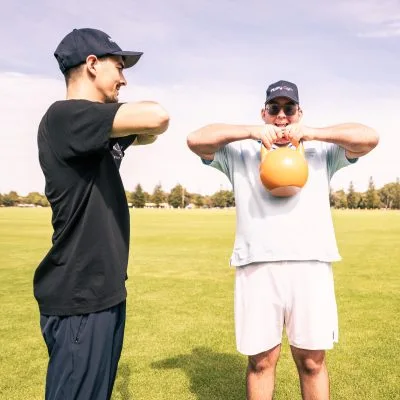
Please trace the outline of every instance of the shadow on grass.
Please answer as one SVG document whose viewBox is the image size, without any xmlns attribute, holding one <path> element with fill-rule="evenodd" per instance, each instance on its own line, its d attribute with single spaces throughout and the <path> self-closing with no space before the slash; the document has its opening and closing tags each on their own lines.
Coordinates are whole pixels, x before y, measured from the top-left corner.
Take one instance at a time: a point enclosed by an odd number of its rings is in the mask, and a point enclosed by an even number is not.
<svg viewBox="0 0 400 400">
<path fill-rule="evenodd" d="M 125 363 L 123 363 L 119 365 L 118 369 L 118 373 L 119 379 L 116 383 L 115 391 L 119 394 L 122 400 L 130 400 L 132 399 L 132 395 L 130 391 L 129 390 L 129 382 L 131 373 L 129 365 Z"/>
<path fill-rule="evenodd" d="M 192 350 L 192 354 L 184 354 L 171 358 L 152 363 L 151 366 L 155 369 L 171 369 L 178 368 L 183 370 L 187 375 L 190 380 L 190 389 L 192 393 L 196 395 L 198 400 L 243 400 L 245 397 L 245 370 L 247 361 L 243 356 L 224 353 L 216 353 L 209 349 L 204 347 L 200 347 Z"/>
</svg>

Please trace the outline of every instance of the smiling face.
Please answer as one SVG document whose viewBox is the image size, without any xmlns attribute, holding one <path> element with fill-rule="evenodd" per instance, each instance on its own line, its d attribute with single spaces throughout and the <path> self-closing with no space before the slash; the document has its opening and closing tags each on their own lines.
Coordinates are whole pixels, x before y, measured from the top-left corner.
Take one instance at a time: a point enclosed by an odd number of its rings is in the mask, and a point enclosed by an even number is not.
<svg viewBox="0 0 400 400">
<path fill-rule="evenodd" d="M 267 124 L 272 124 L 278 127 L 283 128 L 290 124 L 296 123 L 300 122 L 302 115 L 302 111 L 299 106 L 292 100 L 285 97 L 277 97 L 272 100 L 261 110 L 261 114 L 263 121 Z M 276 142 L 276 144 L 288 144 L 289 140 L 283 138 Z"/>
<path fill-rule="evenodd" d="M 118 102 L 119 90 L 121 86 L 125 86 L 127 82 L 123 74 L 124 64 L 123 58 L 120 56 L 110 56 L 98 59 L 98 64 L 96 78 L 94 82 L 97 90 L 105 103 L 114 103 Z"/>
</svg>

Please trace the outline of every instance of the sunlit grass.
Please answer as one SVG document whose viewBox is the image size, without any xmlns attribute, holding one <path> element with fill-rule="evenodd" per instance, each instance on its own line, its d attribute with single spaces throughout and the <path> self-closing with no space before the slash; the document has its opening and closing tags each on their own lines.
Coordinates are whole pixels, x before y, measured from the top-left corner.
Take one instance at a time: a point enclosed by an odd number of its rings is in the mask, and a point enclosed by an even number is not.
<svg viewBox="0 0 400 400">
<path fill-rule="evenodd" d="M 234 272 L 227 264 L 233 243 L 235 224 L 234 210 L 131 210 L 132 228 L 128 288 L 128 315 L 125 339 L 113 400 L 190 400 L 243 400 L 246 358 L 237 353 L 235 347 L 233 317 L 233 284 Z M 400 310 L 400 213 L 379 211 L 334 211 L 334 220 L 343 261 L 336 264 L 334 269 L 340 322 L 340 342 L 328 355 L 333 399 L 354 400 L 388 400 L 400 398 L 399 316 Z M 8 400 L 42 399 L 47 359 L 46 349 L 40 333 L 38 308 L 32 293 L 32 279 L 35 268 L 49 248 L 51 233 L 49 209 L 1 209 L 0 213 L 0 299 L 2 307 L 0 329 L 0 398 Z M 300 398 L 296 371 L 286 341 L 278 368 L 276 400 L 295 400 Z"/>
</svg>

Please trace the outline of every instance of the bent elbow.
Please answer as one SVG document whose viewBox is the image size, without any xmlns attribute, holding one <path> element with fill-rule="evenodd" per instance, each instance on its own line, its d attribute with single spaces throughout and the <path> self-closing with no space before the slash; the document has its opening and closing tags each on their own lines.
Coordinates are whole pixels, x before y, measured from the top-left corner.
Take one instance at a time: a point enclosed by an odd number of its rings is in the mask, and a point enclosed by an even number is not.
<svg viewBox="0 0 400 400">
<path fill-rule="evenodd" d="M 153 114 L 154 112 L 153 126 L 149 127 L 152 129 L 159 134 L 160 134 L 166 131 L 169 125 L 170 118 L 168 113 L 167 112 L 164 108 L 157 104 L 155 104 L 154 107 Z"/>
<path fill-rule="evenodd" d="M 157 112 L 157 127 L 166 129 L 168 127 L 170 119 L 169 115 L 165 109 L 160 106 L 159 105 Z"/>
<path fill-rule="evenodd" d="M 380 139 L 379 135 L 374 129 L 371 133 L 368 143 L 370 150 L 374 149 L 378 144 Z"/>
<path fill-rule="evenodd" d="M 196 146 L 197 142 L 196 137 L 194 132 L 191 132 L 187 137 L 187 146 L 188 146 L 190 150 L 195 151 Z"/>
</svg>

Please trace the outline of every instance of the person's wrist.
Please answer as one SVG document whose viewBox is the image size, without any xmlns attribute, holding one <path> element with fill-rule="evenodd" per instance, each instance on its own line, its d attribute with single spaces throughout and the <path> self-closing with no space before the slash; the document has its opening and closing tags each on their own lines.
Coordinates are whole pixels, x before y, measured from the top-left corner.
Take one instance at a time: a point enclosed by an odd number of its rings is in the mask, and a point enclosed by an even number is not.
<svg viewBox="0 0 400 400">
<path fill-rule="evenodd" d="M 308 127 L 303 127 L 304 131 L 305 134 L 303 136 L 304 140 L 309 141 L 314 140 L 318 140 L 318 130 L 314 128 Z"/>
<path fill-rule="evenodd" d="M 252 134 L 251 127 L 247 126 L 243 126 L 245 133 L 246 131 L 246 135 L 245 139 L 252 139 Z"/>
</svg>

